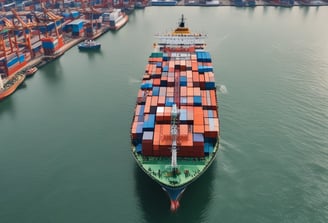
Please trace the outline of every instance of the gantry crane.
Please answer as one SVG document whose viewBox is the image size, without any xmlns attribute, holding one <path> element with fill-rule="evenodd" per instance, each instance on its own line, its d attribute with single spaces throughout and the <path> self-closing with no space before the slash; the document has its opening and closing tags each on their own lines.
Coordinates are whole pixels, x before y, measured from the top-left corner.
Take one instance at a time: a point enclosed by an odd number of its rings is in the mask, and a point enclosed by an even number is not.
<svg viewBox="0 0 328 223">
<path fill-rule="evenodd" d="M 20 25 L 16 25 L 13 27 L 17 30 L 22 30 L 24 36 L 25 42 L 20 43 L 21 45 L 25 45 L 30 53 L 31 56 L 34 56 L 33 49 L 32 50 L 31 33 L 32 27 L 35 27 L 36 25 L 37 24 L 30 21 L 28 21 L 28 23 L 25 22 L 16 11 L 15 9 L 11 9 L 12 12 L 14 17 L 13 16 L 13 20 L 15 18 L 18 20 L 19 24 Z"/>
<path fill-rule="evenodd" d="M 42 7 L 43 13 L 42 15 L 38 15 L 34 12 L 32 12 L 35 17 L 37 24 L 38 27 L 45 27 L 46 30 L 44 34 L 46 39 L 50 39 L 49 38 L 53 39 L 53 36 L 51 36 L 51 31 L 48 30 L 49 22 L 53 22 L 54 24 L 55 33 L 56 37 L 55 37 L 58 41 L 55 51 L 59 49 L 64 45 L 64 40 L 61 31 L 61 26 L 60 24 L 63 17 L 55 14 L 44 7 Z"/>
<path fill-rule="evenodd" d="M 1 31 L 0 39 L 1 61 L 1 69 L 5 74 L 5 75 L 9 76 L 16 72 L 26 64 L 28 59 L 29 59 L 29 54 L 24 54 L 24 52 L 20 52 L 20 49 L 18 44 L 17 35 L 14 33 L 18 31 L 23 31 L 24 33 L 25 29 L 21 26 L 16 26 L 15 23 L 5 17 L 1 19 L 4 23 L 4 26 L 5 25 Z M 9 50 L 8 48 L 9 45 Z"/>
</svg>

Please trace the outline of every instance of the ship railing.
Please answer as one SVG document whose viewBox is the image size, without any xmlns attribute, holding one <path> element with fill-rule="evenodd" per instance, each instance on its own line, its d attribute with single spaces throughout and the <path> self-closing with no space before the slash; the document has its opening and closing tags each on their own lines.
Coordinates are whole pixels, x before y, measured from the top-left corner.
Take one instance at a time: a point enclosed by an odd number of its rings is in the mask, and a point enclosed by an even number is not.
<svg viewBox="0 0 328 223">
<path fill-rule="evenodd" d="M 205 39 L 204 37 L 194 36 L 156 36 L 159 40 L 159 44 L 171 44 L 176 45 L 183 44 L 187 44 L 191 45 L 196 44 L 205 44 Z"/>
</svg>

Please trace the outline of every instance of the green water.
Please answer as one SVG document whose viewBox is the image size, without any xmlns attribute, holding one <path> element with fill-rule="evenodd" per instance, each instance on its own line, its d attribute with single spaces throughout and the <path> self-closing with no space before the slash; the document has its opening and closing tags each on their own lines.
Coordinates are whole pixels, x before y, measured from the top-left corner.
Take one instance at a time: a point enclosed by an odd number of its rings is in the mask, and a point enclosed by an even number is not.
<svg viewBox="0 0 328 223">
<path fill-rule="evenodd" d="M 216 222 L 260 223 L 295 222 L 328 223 L 328 7 L 265 8 L 241 9 L 230 7 L 208 8 L 190 7 L 152 7 L 132 13 L 128 25 L 117 32 L 104 34 L 99 40 L 102 44 L 101 53 L 81 53 L 74 47 L 58 60 L 42 68 L 33 77 L 25 80 L 25 86 L 0 104 L 0 223 L 45 223 L 160 222 Z M 163 31 L 170 31 L 176 24 L 182 12 L 187 19 L 187 23 L 193 31 L 208 33 L 208 49 L 212 56 L 217 84 L 223 89 L 219 94 L 221 130 L 221 145 L 216 160 L 204 175 L 186 189 L 181 201 L 181 206 L 176 214 L 169 211 L 169 199 L 159 186 L 141 172 L 130 153 L 129 130 L 139 84 L 154 41 L 153 35 Z"/>
</svg>

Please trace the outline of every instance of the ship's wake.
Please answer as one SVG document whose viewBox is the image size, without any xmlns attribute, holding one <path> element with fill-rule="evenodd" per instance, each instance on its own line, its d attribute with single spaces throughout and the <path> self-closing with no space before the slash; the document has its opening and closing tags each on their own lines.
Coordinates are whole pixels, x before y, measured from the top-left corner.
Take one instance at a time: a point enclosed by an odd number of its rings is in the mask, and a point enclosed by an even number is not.
<svg viewBox="0 0 328 223">
<path fill-rule="evenodd" d="M 140 84 L 141 82 L 142 81 L 134 78 L 129 77 L 131 78 L 129 78 L 129 83 L 132 84 Z"/>
<path fill-rule="evenodd" d="M 227 87 L 224 85 L 218 85 L 217 88 L 219 93 L 226 94 L 228 93 Z"/>
</svg>

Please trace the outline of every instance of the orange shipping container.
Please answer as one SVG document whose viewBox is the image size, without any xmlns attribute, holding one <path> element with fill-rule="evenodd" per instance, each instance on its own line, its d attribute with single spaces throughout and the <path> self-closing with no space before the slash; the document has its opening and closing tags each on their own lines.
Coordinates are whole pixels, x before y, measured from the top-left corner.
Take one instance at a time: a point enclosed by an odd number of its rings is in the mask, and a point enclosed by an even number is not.
<svg viewBox="0 0 328 223">
<path fill-rule="evenodd" d="M 203 125 L 204 123 L 204 115 L 202 107 L 193 107 L 194 112 L 193 115 L 194 121 L 194 125 Z"/>
<path fill-rule="evenodd" d="M 179 127 L 179 139 L 183 139 L 181 138 L 186 137 L 188 136 L 189 128 L 187 124 L 180 124 Z"/>
<path fill-rule="evenodd" d="M 216 94 L 215 90 L 211 90 L 210 92 L 211 98 L 211 104 L 212 108 L 213 108 L 217 107 Z"/>
<path fill-rule="evenodd" d="M 194 102 L 194 97 L 192 96 L 187 96 L 187 105 L 189 106 L 193 106 Z"/>
<path fill-rule="evenodd" d="M 201 96 L 201 91 L 199 87 L 194 87 L 193 90 L 194 91 L 193 94 L 195 96 Z"/>
<path fill-rule="evenodd" d="M 151 98 L 153 98 L 148 96 L 146 99 L 145 107 L 144 108 L 144 112 L 145 114 L 149 114 L 150 112 Z"/>
<path fill-rule="evenodd" d="M 161 67 L 156 67 L 155 73 L 157 74 L 161 74 Z"/>
<path fill-rule="evenodd" d="M 168 121 L 168 123 L 171 119 L 171 115 L 172 107 L 165 106 L 167 107 L 164 108 L 164 112 L 163 119 L 164 121 Z"/>
<path fill-rule="evenodd" d="M 158 98 L 158 96 L 152 96 L 151 101 L 151 106 L 157 106 Z"/>
<path fill-rule="evenodd" d="M 158 105 L 160 106 L 164 106 L 165 104 L 165 98 L 167 97 L 163 96 L 159 96 L 158 101 Z"/>
<path fill-rule="evenodd" d="M 198 71 L 198 65 L 197 61 L 192 61 L 192 71 Z"/>
<path fill-rule="evenodd" d="M 203 125 L 198 124 L 196 125 L 195 123 L 193 131 L 195 133 L 204 133 L 204 125 L 202 124 Z"/>
<path fill-rule="evenodd" d="M 187 87 L 187 96 L 193 96 L 193 88 L 191 87 Z"/>
<path fill-rule="evenodd" d="M 187 78 L 192 78 L 193 76 L 193 72 L 189 70 L 186 72 Z"/>
<path fill-rule="evenodd" d="M 153 81 L 153 85 L 156 86 L 160 86 L 160 83 L 161 79 L 159 78 L 154 78 Z"/>
<path fill-rule="evenodd" d="M 181 88 L 180 86 L 180 96 L 182 97 L 186 97 L 187 95 L 187 87 L 182 86 Z"/>
</svg>

